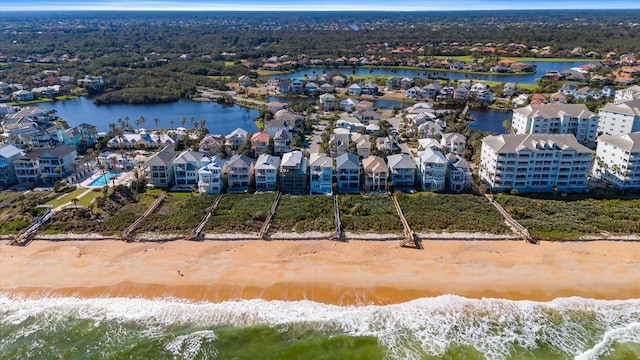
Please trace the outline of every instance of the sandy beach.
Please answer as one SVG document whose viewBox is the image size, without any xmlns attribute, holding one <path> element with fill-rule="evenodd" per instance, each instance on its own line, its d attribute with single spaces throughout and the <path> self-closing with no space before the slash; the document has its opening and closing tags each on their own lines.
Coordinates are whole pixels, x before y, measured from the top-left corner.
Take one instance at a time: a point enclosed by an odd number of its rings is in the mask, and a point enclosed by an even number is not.
<svg viewBox="0 0 640 360">
<path fill-rule="evenodd" d="M 475 298 L 489 297 L 546 301 L 559 297 L 577 296 L 601 299 L 619 299 L 640 298 L 640 243 L 602 241 L 529 244 L 522 241 L 462 241 L 448 240 L 424 241 L 425 251 L 398 247 L 398 241 L 351 241 L 347 243 L 328 241 L 217 241 L 191 242 L 187 241 L 132 243 L 112 240 L 92 241 L 46 241 L 38 240 L 25 247 L 8 246 L 5 240 L 0 245 L 0 292 L 24 296 L 52 295 L 57 296 L 75 295 L 85 297 L 120 296 L 152 298 L 170 296 L 198 301 L 220 301 L 239 298 L 254 298 L 290 300 L 306 299 L 333 304 L 385 304 L 402 302 L 417 298 L 451 294 Z"/>
</svg>

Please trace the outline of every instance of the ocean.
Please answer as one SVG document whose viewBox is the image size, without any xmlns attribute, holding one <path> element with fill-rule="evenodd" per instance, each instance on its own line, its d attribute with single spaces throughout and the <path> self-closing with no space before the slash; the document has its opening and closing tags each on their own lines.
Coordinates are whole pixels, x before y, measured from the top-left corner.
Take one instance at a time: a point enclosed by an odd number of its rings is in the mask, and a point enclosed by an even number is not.
<svg viewBox="0 0 640 360">
<path fill-rule="evenodd" d="M 640 300 L 606 301 L 577 298 L 561 298 L 548 302 L 516 301 L 497 299 L 470 299 L 451 295 L 418 299 L 405 303 L 389 305 L 336 306 L 307 301 L 236 300 L 217 303 L 194 302 L 177 299 L 109 298 L 86 299 L 73 297 L 25 299 L 0 294 L 0 359 L 414 359 L 617 359 L 640 359 Z"/>
</svg>

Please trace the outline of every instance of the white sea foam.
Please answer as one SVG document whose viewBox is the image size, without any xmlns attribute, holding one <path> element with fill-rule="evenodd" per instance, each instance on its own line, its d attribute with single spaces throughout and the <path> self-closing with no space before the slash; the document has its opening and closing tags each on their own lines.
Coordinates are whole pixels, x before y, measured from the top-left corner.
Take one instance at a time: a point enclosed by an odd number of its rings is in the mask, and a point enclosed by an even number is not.
<svg viewBox="0 0 640 360">
<path fill-rule="evenodd" d="M 218 354 L 212 353 L 202 354 L 201 352 L 203 344 L 210 343 L 217 339 L 213 331 L 207 330 L 201 330 L 203 331 L 198 331 L 185 335 L 178 336 L 165 345 L 165 349 L 170 352 L 175 356 L 181 359 L 190 360 L 195 359 L 198 355 L 200 358 L 213 359 Z"/>
<path fill-rule="evenodd" d="M 605 333 L 601 341 L 590 349 L 575 357 L 575 360 L 592 360 L 597 359 L 602 355 L 606 354 L 611 348 L 614 342 L 625 343 L 636 343 L 640 344 L 640 322 L 636 322 L 620 328 L 611 329 Z"/>
<path fill-rule="evenodd" d="M 598 354 L 615 340 L 640 342 L 637 323 L 640 318 L 640 300 L 604 301 L 579 298 L 563 298 L 548 302 L 516 301 L 496 299 L 469 299 L 449 295 L 432 298 L 424 298 L 405 303 L 383 306 L 341 306 L 321 304 L 309 301 L 288 302 L 284 301 L 241 300 L 218 303 L 195 303 L 174 299 L 108 298 L 90 299 L 68 298 L 19 299 L 0 296 L 0 324 L 19 324 L 35 316 L 44 317 L 50 320 L 57 318 L 80 318 L 98 321 L 117 321 L 144 324 L 148 329 L 148 335 L 160 334 L 162 327 L 177 324 L 191 325 L 202 328 L 223 325 L 247 326 L 262 325 L 281 327 L 303 323 L 315 330 L 331 333 L 343 333 L 355 336 L 374 336 L 388 349 L 390 357 L 398 359 L 420 359 L 423 355 L 442 356 L 452 344 L 471 346 L 482 352 L 487 359 L 506 359 L 514 349 L 534 349 L 543 344 L 568 355 L 579 356 L 580 360 L 591 359 L 590 354 Z M 181 357 L 187 357 L 200 348 L 202 341 L 214 341 L 215 335 L 209 332 L 199 332 L 174 339 L 167 344 L 168 351 L 181 351 Z"/>
</svg>

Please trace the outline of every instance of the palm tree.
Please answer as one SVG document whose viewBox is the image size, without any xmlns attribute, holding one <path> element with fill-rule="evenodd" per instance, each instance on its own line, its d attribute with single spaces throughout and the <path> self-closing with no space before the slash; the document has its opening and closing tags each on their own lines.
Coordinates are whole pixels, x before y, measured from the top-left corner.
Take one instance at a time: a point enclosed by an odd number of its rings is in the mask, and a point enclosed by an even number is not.
<svg viewBox="0 0 640 360">
<path fill-rule="evenodd" d="M 153 119 L 154 125 L 155 123 L 156 131 L 158 131 L 159 120 L 157 117 Z"/>
<path fill-rule="evenodd" d="M 507 119 L 505 119 L 502 124 L 505 130 L 505 133 L 508 134 L 511 132 L 512 126 L 511 122 Z"/>
<path fill-rule="evenodd" d="M 169 122 L 171 127 L 172 130 L 174 127 L 174 122 L 175 124 L 174 120 L 170 120 Z"/>
<path fill-rule="evenodd" d="M 79 200 L 77 197 L 73 197 L 75 198 L 71 199 L 72 203 L 73 203 L 74 207 L 77 207 L 77 204 Z"/>
<path fill-rule="evenodd" d="M 182 117 L 180 120 L 180 123 L 182 127 L 184 127 L 186 123 L 187 120 L 186 117 Z"/>
<path fill-rule="evenodd" d="M 199 125 L 200 131 L 204 133 L 206 129 L 206 120 L 204 119 L 200 119 L 199 121 Z"/>
</svg>

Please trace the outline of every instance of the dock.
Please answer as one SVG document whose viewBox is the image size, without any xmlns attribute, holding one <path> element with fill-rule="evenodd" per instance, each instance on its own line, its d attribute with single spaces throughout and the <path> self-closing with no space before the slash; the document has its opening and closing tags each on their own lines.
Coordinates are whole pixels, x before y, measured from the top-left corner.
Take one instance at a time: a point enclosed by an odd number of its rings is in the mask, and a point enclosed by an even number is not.
<svg viewBox="0 0 640 360">
<path fill-rule="evenodd" d="M 394 193 L 391 197 L 394 203 L 396 210 L 401 221 L 403 225 L 405 241 L 404 239 L 399 246 L 404 247 L 412 247 L 418 249 L 423 250 L 424 248 L 421 241 L 413 231 L 410 227 L 403 213 L 399 203 Z"/>
<path fill-rule="evenodd" d="M 218 205 L 221 200 L 223 195 L 219 194 L 215 199 L 212 205 L 208 208 L 207 212 L 197 227 L 192 230 L 190 235 L 186 240 L 198 240 L 202 239 L 202 232 L 205 225 L 213 214 Z"/>
<path fill-rule="evenodd" d="M 128 242 L 132 242 L 137 241 L 135 237 L 132 234 L 145 218 L 154 212 L 164 200 L 166 196 L 166 193 L 162 193 L 149 207 L 137 220 L 124 230 L 122 235 L 122 239 Z"/>
<path fill-rule="evenodd" d="M 261 228 L 259 234 L 258 232 L 258 237 L 263 239 L 268 240 L 268 231 L 280 200 L 281 196 L 281 192 L 279 191 L 278 191 L 271 207 Z"/>
</svg>

